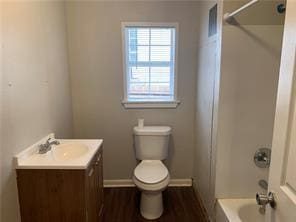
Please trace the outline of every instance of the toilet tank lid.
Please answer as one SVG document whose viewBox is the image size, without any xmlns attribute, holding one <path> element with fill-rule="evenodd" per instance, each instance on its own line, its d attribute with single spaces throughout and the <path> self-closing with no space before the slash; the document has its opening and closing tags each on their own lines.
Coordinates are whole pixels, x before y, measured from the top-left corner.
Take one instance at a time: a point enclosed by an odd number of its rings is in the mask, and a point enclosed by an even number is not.
<svg viewBox="0 0 296 222">
<path fill-rule="evenodd" d="M 171 133 L 171 127 L 167 126 L 147 126 L 141 127 L 138 126 L 134 127 L 134 135 L 160 135 L 158 136 L 165 135 L 170 135 Z"/>
</svg>

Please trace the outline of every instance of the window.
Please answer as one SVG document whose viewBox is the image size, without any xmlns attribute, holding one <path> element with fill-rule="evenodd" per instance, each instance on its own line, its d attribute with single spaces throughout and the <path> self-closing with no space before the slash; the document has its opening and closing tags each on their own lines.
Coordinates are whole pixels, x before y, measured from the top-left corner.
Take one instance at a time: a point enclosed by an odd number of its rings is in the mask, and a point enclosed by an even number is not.
<svg viewBox="0 0 296 222">
<path fill-rule="evenodd" d="M 125 98 L 123 104 L 128 108 L 139 108 L 176 107 L 178 103 L 176 99 L 176 52 L 177 46 L 176 42 L 177 26 L 176 24 L 129 24 L 123 23 L 124 62 L 125 82 Z"/>
</svg>

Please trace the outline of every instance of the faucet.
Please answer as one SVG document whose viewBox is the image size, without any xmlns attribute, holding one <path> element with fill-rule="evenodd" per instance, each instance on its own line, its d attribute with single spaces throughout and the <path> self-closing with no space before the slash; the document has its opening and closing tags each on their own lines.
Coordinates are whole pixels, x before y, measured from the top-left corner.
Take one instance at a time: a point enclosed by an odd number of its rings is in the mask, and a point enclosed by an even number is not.
<svg viewBox="0 0 296 222">
<path fill-rule="evenodd" d="M 260 206 L 259 211 L 261 214 L 265 214 L 266 206 L 267 205 L 269 204 L 271 208 L 275 209 L 276 208 L 276 204 L 274 194 L 271 192 L 267 193 L 269 194 L 261 194 L 257 193 L 256 196 L 256 201 L 259 206 Z"/>
<path fill-rule="evenodd" d="M 39 147 L 39 154 L 44 154 L 51 150 L 51 146 L 54 145 L 59 145 L 60 143 L 59 141 L 55 140 L 51 142 L 50 143 L 51 138 L 49 138 L 46 142 L 45 144 L 40 144 Z"/>
</svg>

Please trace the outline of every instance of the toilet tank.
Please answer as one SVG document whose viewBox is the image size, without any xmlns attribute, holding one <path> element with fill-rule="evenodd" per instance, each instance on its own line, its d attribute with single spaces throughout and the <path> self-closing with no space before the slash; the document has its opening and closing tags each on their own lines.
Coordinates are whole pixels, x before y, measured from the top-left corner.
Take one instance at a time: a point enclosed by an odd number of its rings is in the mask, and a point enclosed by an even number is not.
<svg viewBox="0 0 296 222">
<path fill-rule="evenodd" d="M 168 154 L 169 139 L 171 132 L 171 127 L 165 126 L 146 126 L 140 127 L 136 126 L 135 128 L 134 126 L 134 141 L 136 157 L 139 160 L 163 160 L 167 158 Z"/>
</svg>

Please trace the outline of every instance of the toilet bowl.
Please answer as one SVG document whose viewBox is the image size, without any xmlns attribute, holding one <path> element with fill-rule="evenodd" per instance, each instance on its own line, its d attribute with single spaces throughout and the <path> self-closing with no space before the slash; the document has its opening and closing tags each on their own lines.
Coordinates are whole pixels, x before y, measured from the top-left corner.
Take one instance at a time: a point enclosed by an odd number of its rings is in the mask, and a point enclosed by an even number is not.
<svg viewBox="0 0 296 222">
<path fill-rule="evenodd" d="M 167 126 L 138 126 L 134 128 L 135 151 L 136 157 L 140 162 L 134 170 L 133 179 L 135 184 L 141 192 L 140 211 L 142 216 L 146 219 L 150 219 L 150 220 L 159 218 L 163 212 L 163 208 L 162 191 L 168 186 L 170 179 L 169 171 L 162 161 L 168 157 L 168 145 L 171 132 L 171 128 Z"/>
<path fill-rule="evenodd" d="M 169 173 L 165 165 L 159 160 L 142 160 L 135 169 L 134 172 L 133 180 L 135 184 L 141 192 L 140 212 L 143 217 L 151 220 L 159 218 L 163 212 L 163 206 L 162 191 L 168 186 L 170 178 Z"/>
</svg>

